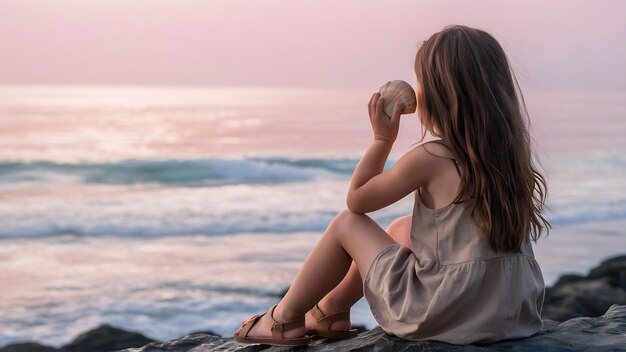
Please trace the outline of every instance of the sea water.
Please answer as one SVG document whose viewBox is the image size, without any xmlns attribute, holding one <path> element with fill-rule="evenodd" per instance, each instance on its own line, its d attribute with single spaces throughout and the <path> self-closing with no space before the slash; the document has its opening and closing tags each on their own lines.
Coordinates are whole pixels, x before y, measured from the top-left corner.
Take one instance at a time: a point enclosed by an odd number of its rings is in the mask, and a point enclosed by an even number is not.
<svg viewBox="0 0 626 352">
<path fill-rule="evenodd" d="M 196 87 L 0 85 L 0 346 L 29 339 L 58 347 L 88 329 L 107 323 L 163 341 L 195 331 L 211 331 L 230 337 L 244 318 L 263 312 L 278 300 L 334 216 L 343 209 L 352 172 L 373 138 L 366 107 L 373 91 L 359 90 L 234 87 Z M 548 216 L 554 226 L 550 236 L 533 245 L 547 284 L 552 284 L 561 273 L 583 273 L 606 257 L 624 252 L 626 216 L 626 93 L 532 92 L 525 93 L 535 154 L 548 181 Z M 422 135 L 416 114 L 402 116 L 399 137 L 384 168 L 388 170 Z M 413 199 L 411 194 L 391 206 L 369 214 L 382 228 L 412 211 Z M 352 324 L 377 325 L 362 298 L 352 310 Z"/>
</svg>

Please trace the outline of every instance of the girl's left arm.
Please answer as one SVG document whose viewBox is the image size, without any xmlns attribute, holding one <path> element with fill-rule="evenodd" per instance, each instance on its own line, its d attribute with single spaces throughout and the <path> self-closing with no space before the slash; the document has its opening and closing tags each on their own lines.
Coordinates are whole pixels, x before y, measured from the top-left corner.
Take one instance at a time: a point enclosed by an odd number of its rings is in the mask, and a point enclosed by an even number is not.
<svg viewBox="0 0 626 352">
<path fill-rule="evenodd" d="M 374 139 L 355 169 L 352 177 L 347 196 L 347 205 L 350 210 L 356 213 L 365 213 L 380 209 L 399 200 L 420 186 L 426 183 L 431 176 L 432 168 L 429 167 L 432 162 L 432 156 L 421 147 L 412 149 L 406 154 L 387 172 L 383 173 L 384 166 L 397 136 L 399 125 L 400 113 L 403 107 L 399 104 L 396 105 L 391 118 L 386 115 L 383 110 L 383 101 L 379 93 L 375 93 L 370 100 L 369 107 L 370 120 L 374 134 Z"/>
</svg>

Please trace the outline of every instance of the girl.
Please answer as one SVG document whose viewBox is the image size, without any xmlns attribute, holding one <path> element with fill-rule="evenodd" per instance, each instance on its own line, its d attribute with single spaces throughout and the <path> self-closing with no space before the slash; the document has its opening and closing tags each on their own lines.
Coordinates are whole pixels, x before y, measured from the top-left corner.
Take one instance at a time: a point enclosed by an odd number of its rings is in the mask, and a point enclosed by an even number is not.
<svg viewBox="0 0 626 352">
<path fill-rule="evenodd" d="M 542 214 L 547 192 L 545 180 L 533 165 L 525 104 L 502 47 L 489 33 L 465 26 L 454 25 L 434 34 L 420 46 L 415 59 L 417 111 L 423 126 L 438 139 L 412 148 L 386 173 L 383 168 L 397 135 L 402 107 L 397 106 L 390 120 L 383 112 L 384 101 L 377 92 L 370 99 L 369 112 L 374 138 L 354 172 L 347 196 L 347 208 L 335 217 L 302 266 L 290 288 L 281 301 L 264 313 L 247 319 L 233 336 L 237 342 L 279 345 L 307 345 L 314 334 L 336 339 L 356 336 L 349 322 L 349 308 L 365 294 L 374 317 L 386 333 L 410 340 L 430 339 L 456 344 L 482 343 L 529 336 L 542 328 L 541 312 L 544 296 L 544 280 L 531 246 L 550 225 Z M 412 215 L 395 220 L 386 231 L 365 214 L 386 207 L 412 192 L 416 193 Z"/>
</svg>

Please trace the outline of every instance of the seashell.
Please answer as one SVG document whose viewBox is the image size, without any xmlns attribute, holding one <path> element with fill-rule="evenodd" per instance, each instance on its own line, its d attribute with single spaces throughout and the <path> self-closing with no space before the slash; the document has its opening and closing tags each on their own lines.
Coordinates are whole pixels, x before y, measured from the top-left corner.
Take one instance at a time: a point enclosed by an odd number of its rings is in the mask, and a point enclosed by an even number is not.
<svg viewBox="0 0 626 352">
<path fill-rule="evenodd" d="M 403 103 L 403 110 L 401 114 L 415 113 L 417 107 L 415 91 L 413 89 L 410 84 L 402 80 L 394 80 L 386 83 L 380 87 L 379 91 L 384 99 L 384 110 L 387 116 L 391 117 L 393 113 L 394 108 L 397 103 Z"/>
</svg>

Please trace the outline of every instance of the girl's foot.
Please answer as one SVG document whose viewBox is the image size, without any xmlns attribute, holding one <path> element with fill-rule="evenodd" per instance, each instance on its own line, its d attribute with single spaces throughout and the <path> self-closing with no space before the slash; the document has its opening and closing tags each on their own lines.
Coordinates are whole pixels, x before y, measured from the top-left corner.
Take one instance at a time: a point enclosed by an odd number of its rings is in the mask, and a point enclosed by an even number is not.
<svg viewBox="0 0 626 352">
<path fill-rule="evenodd" d="M 264 314 L 251 328 L 247 335 L 249 337 L 272 337 L 272 333 L 271 329 L 273 322 L 269 316 L 269 314 Z M 305 336 L 305 324 L 300 327 L 294 328 L 288 330 L 284 330 L 282 336 L 287 339 L 292 338 L 297 338 Z M 278 322 L 282 323 L 293 319 L 284 319 L 279 313 L 276 308 L 273 313 L 273 319 Z M 252 318 L 250 317 L 243 322 L 242 326 Z M 240 331 L 242 327 L 241 327 L 236 330 L 235 335 Z"/>
<path fill-rule="evenodd" d="M 330 329 L 336 331 L 348 331 L 352 328 L 350 320 L 339 320 L 334 322 L 330 325 Z M 316 320 L 309 311 L 305 315 L 305 323 L 306 331 L 317 330 L 317 324 Z M 319 308 L 325 316 L 329 315 L 334 314 L 341 311 L 350 310 L 348 309 L 334 309 L 324 305 L 323 302 L 318 303 Z"/>
</svg>

